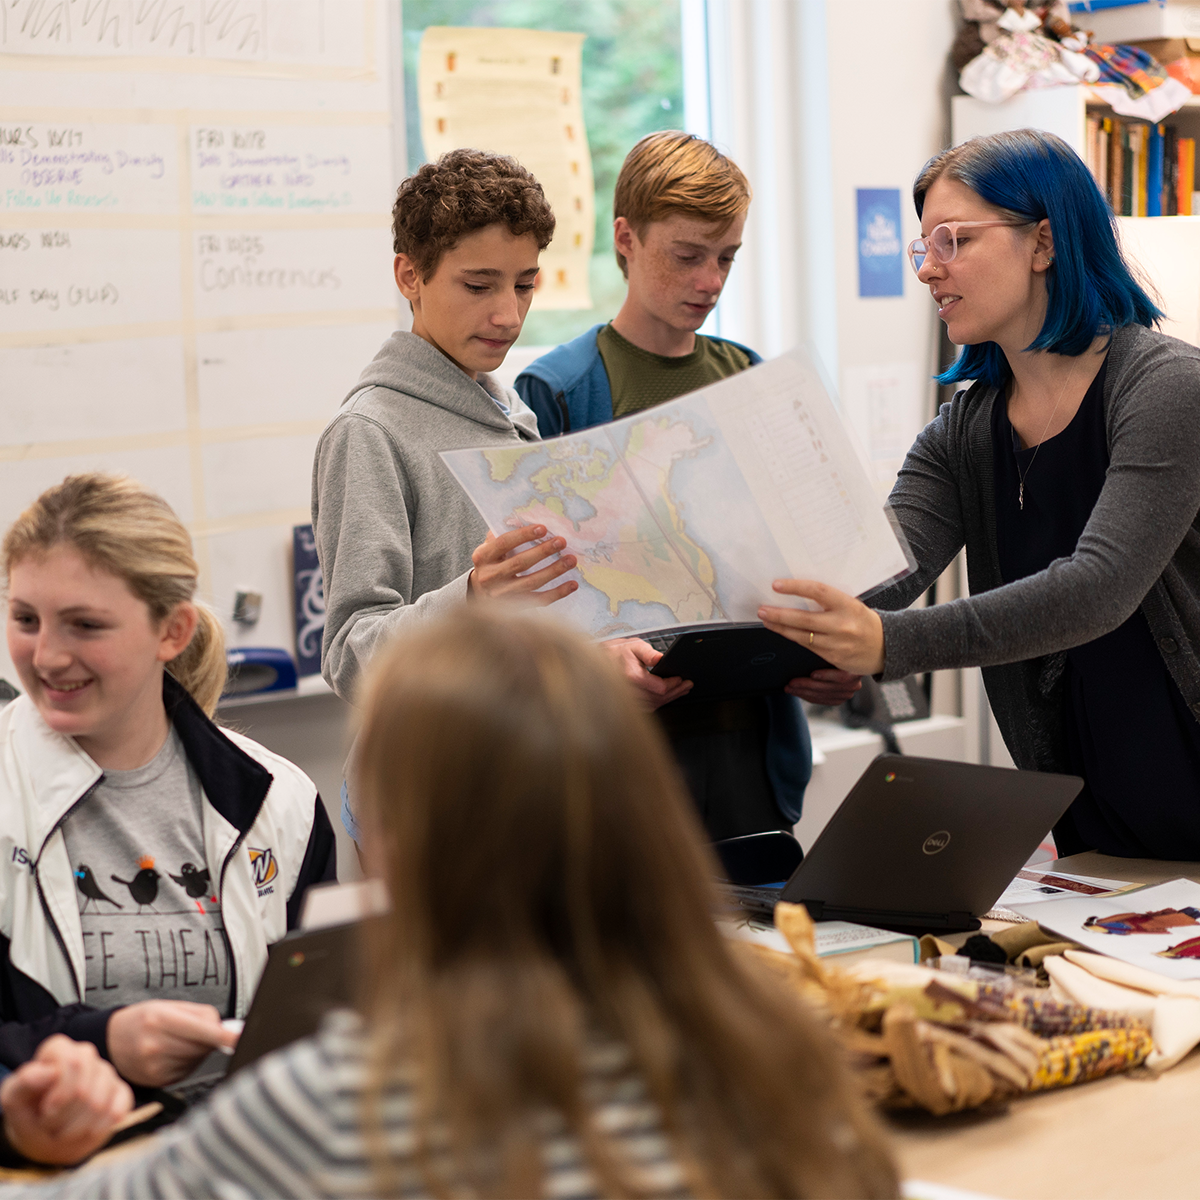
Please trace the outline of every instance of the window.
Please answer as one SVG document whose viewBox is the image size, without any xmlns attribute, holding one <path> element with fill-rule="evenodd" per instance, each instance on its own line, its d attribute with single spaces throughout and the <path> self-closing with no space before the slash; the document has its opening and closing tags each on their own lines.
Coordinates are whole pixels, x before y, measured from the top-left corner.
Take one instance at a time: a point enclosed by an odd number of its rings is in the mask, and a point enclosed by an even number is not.
<svg viewBox="0 0 1200 1200">
<path fill-rule="evenodd" d="M 624 281 L 611 248 L 612 195 L 622 161 L 637 139 L 658 129 L 684 128 L 680 0 L 403 0 L 405 102 L 409 172 L 424 162 L 417 97 L 417 68 L 421 35 L 426 26 L 500 26 L 579 32 L 588 35 L 583 46 L 583 104 L 595 180 L 596 236 L 590 271 L 591 310 L 531 312 L 518 346 L 548 346 L 558 344 L 615 315 L 624 296 Z"/>
</svg>

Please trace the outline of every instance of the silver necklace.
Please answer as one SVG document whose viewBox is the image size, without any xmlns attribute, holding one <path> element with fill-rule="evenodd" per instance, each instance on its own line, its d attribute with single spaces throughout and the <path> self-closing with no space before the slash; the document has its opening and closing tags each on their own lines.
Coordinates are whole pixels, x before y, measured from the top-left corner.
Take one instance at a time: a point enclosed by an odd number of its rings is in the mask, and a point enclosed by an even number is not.
<svg viewBox="0 0 1200 1200">
<path fill-rule="evenodd" d="M 1041 445 L 1046 439 L 1046 434 L 1060 406 L 1073 375 L 1073 371 L 1069 373 L 1054 407 L 1044 427 L 1042 435 L 1035 447 L 1029 462 L 1023 473 L 1018 465 L 1019 490 L 1018 494 L 1019 510 L 1023 512 L 1024 490 L 1024 483 L 1033 464 Z"/>
</svg>

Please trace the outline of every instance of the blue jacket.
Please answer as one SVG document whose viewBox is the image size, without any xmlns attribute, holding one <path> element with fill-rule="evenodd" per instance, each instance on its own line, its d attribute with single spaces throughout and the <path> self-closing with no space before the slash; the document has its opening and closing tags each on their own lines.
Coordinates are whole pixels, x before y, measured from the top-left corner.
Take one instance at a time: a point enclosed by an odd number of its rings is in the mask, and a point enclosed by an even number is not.
<svg viewBox="0 0 1200 1200">
<path fill-rule="evenodd" d="M 534 361 L 517 378 L 514 385 L 521 398 L 537 415 L 539 432 L 545 439 L 613 420 L 611 385 L 596 341 L 601 325 L 596 326 Z M 778 807 L 791 822 L 800 820 L 803 796 L 812 773 L 812 750 L 807 722 L 799 700 L 786 695 L 767 695 L 769 726 L 766 764 Z M 752 365 L 762 361 L 760 356 L 745 346 L 730 342 L 748 356 Z"/>
<path fill-rule="evenodd" d="M 597 335 L 602 326 L 598 324 L 571 341 L 557 347 L 533 362 L 517 378 L 514 386 L 525 402 L 537 415 L 539 432 L 544 439 L 614 420 L 611 388 L 598 346 Z M 748 355 L 751 365 L 761 362 L 761 357 L 752 350 L 735 342 L 727 342 Z"/>
</svg>

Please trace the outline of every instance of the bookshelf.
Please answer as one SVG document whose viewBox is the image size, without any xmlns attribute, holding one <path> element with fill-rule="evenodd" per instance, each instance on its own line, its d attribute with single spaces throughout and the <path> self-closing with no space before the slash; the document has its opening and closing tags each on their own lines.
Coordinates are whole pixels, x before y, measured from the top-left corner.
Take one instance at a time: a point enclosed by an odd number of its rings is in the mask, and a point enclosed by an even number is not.
<svg viewBox="0 0 1200 1200">
<path fill-rule="evenodd" d="M 1112 116 L 1113 110 L 1085 85 L 1022 91 L 1002 104 L 990 104 L 966 95 L 951 97 L 952 136 L 954 144 L 979 135 L 1030 127 L 1053 132 L 1069 143 L 1083 158 L 1086 154 L 1087 136 L 1087 118 L 1089 114 Z M 1181 109 L 1165 118 L 1166 123 L 1177 126 L 1183 135 L 1200 138 L 1200 94 L 1190 98 Z"/>
<path fill-rule="evenodd" d="M 1200 346 L 1200 220 L 1200 216 L 1119 217 L 1124 247 L 1156 291 L 1167 317 L 1161 329 L 1166 333 Z M 1113 116 L 1112 110 L 1085 86 L 1061 87 L 1020 92 L 1003 104 L 992 105 L 964 95 L 951 98 L 952 140 L 955 145 L 974 136 L 1022 128 L 1035 128 L 1058 134 L 1086 160 L 1088 156 L 1088 116 Z M 1180 110 L 1164 119 L 1184 136 L 1200 139 L 1200 96 L 1193 96 Z"/>
</svg>

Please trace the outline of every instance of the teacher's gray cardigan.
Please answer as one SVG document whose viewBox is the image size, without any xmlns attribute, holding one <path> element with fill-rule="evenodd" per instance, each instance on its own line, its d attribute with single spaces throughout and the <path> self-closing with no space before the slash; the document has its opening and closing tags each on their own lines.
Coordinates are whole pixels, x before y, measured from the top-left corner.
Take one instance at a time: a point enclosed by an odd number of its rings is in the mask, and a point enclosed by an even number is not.
<svg viewBox="0 0 1200 1200">
<path fill-rule="evenodd" d="M 997 550 L 991 414 L 1004 392 L 978 382 L 943 406 L 911 448 L 889 499 L 919 566 L 913 574 L 868 598 L 884 623 L 885 681 L 921 671 L 980 666 L 999 727 L 1015 763 L 1023 769 L 1065 770 L 1062 683 L 1066 651 L 1118 628 L 1140 605 L 1167 668 L 1194 715 L 1200 714 L 1200 349 L 1137 325 L 1115 330 L 1108 354 L 1104 398 L 1109 464 L 1103 488 L 1073 554 L 1022 580 L 1003 583 Z M 937 579 L 965 544 L 970 597 L 921 609 L 906 608 Z"/>
</svg>

